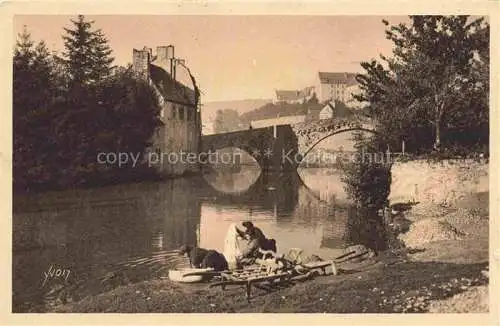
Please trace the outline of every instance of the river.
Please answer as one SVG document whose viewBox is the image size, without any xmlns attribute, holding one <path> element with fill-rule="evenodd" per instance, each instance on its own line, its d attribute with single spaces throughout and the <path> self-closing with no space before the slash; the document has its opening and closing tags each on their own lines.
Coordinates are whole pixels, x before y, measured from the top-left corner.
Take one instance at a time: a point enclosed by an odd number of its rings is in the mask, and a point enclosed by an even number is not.
<svg viewBox="0 0 500 326">
<path fill-rule="evenodd" d="M 292 247 L 319 254 L 324 248 L 339 249 L 345 247 L 349 206 L 338 171 L 327 169 L 302 169 L 297 173 L 262 174 L 258 167 L 244 166 L 236 170 L 226 171 L 215 170 L 201 175 L 158 182 L 146 182 L 99 188 L 51 192 L 15 197 L 13 221 L 13 312 L 46 312 L 55 304 L 79 300 L 85 296 L 98 294 L 122 285 L 166 276 L 169 268 L 186 264 L 173 250 L 186 243 L 222 251 L 226 230 L 231 223 L 252 220 L 270 238 L 276 239 L 279 252 L 285 252 Z"/>
</svg>

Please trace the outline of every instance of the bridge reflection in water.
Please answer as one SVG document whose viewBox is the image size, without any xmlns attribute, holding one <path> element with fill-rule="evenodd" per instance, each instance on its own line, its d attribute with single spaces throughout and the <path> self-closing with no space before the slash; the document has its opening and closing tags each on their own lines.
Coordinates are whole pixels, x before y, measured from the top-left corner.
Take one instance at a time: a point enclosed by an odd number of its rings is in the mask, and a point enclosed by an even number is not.
<svg viewBox="0 0 500 326">
<path fill-rule="evenodd" d="M 270 173 L 262 172 L 257 168 L 251 168 L 247 167 L 237 174 L 217 173 L 211 173 L 203 175 L 206 182 L 202 184 L 201 192 L 204 196 L 201 199 L 203 202 L 221 206 L 221 205 L 238 207 L 245 207 L 251 210 L 254 209 L 270 212 L 274 217 L 291 215 L 298 202 L 298 192 L 301 182 L 299 175 L 296 173 Z M 234 191 L 234 189 L 243 189 L 240 191 Z"/>
<path fill-rule="evenodd" d="M 214 171 L 201 176 L 150 183 L 141 183 L 94 189 L 84 189 L 61 192 L 54 192 L 14 198 L 13 236 L 13 311 L 26 311 L 35 305 L 40 312 L 43 306 L 51 303 L 54 283 L 40 288 L 41 276 L 52 263 L 71 270 L 71 282 L 63 288 L 74 301 L 88 294 L 95 294 L 123 284 L 159 277 L 178 262 L 171 251 L 186 243 L 197 243 L 201 246 L 221 250 L 229 223 L 251 219 L 269 236 L 276 239 L 280 250 L 296 247 L 315 252 L 325 247 L 341 247 L 347 212 L 342 206 L 342 195 L 334 192 L 342 188 L 325 188 L 326 184 L 338 182 L 339 176 L 323 169 L 308 169 L 299 176 L 295 173 L 262 173 L 257 169 L 243 167 L 241 171 L 232 173 Z"/>
<path fill-rule="evenodd" d="M 233 223 L 240 223 L 245 220 L 251 220 L 263 230 L 268 237 L 277 239 L 280 247 L 297 247 L 305 244 L 309 245 L 316 240 L 318 247 L 321 237 L 321 228 L 317 225 L 310 227 L 303 226 L 295 227 L 293 221 L 294 213 L 299 203 L 299 191 L 302 185 L 301 179 L 296 172 L 288 173 L 265 173 L 258 170 L 254 170 L 253 178 L 247 179 L 246 184 L 250 180 L 256 180 L 241 193 L 226 192 L 220 191 L 222 183 L 237 183 L 236 188 L 240 187 L 246 181 L 235 175 L 230 176 L 225 174 L 219 178 L 213 175 L 205 177 L 207 182 L 204 186 L 209 185 L 209 189 L 204 189 L 203 193 L 211 194 L 207 197 L 202 198 L 202 205 L 200 225 L 200 246 L 222 250 L 225 237 L 228 227 Z M 307 239 L 297 236 L 305 232 L 309 235 Z M 304 243 L 300 241 L 292 241 L 292 239 L 304 239 Z M 245 168 L 246 174 L 253 169 Z"/>
</svg>

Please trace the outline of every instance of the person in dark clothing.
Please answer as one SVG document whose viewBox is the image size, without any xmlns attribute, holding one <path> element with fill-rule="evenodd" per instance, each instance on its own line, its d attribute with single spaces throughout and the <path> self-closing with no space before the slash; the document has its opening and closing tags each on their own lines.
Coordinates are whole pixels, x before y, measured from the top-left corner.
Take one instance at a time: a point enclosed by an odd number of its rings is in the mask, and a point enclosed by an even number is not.
<svg viewBox="0 0 500 326">
<path fill-rule="evenodd" d="M 275 239 L 266 239 L 264 242 L 264 243 L 261 248 L 263 250 L 267 251 L 271 251 L 275 253 L 277 252 L 277 248 Z"/>
<path fill-rule="evenodd" d="M 224 256 L 220 253 L 214 250 L 208 250 L 203 248 L 188 246 L 190 245 L 183 245 L 179 250 L 179 255 L 187 255 L 189 259 L 192 268 L 212 268 L 216 271 L 223 271 L 228 269 L 228 264 Z"/>
</svg>

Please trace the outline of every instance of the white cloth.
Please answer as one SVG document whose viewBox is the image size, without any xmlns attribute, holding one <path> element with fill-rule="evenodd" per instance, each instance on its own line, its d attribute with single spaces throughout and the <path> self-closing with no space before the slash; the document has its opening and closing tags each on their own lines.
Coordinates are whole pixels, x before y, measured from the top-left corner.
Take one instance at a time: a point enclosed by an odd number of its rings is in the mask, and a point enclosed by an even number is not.
<svg viewBox="0 0 500 326">
<path fill-rule="evenodd" d="M 239 245 L 238 239 L 238 235 L 236 223 L 232 223 L 229 228 L 226 235 L 225 241 L 224 252 L 224 256 L 230 266 L 235 266 L 241 257 L 241 251 Z"/>
</svg>

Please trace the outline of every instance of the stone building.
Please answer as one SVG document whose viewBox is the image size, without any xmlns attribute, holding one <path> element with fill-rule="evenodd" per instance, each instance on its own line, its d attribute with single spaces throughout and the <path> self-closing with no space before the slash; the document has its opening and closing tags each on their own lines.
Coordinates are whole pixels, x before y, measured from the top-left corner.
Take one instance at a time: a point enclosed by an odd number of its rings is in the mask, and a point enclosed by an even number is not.
<svg viewBox="0 0 500 326">
<path fill-rule="evenodd" d="M 164 125 L 158 128 L 152 140 L 153 145 L 148 154 L 152 166 L 156 166 L 159 172 L 164 175 L 179 175 L 189 172 L 199 171 L 199 165 L 197 160 L 188 159 L 188 154 L 192 157 L 199 154 L 201 139 L 201 115 L 199 107 L 199 92 L 194 78 L 182 61 L 174 57 L 174 46 L 157 46 L 155 56 L 151 49 L 146 47 L 141 50 L 133 49 L 133 68 L 140 78 L 147 80 L 156 92 L 161 106 L 161 119 Z M 177 80 L 177 74 L 180 69 L 188 72 L 191 80 L 190 86 L 186 85 Z"/>
<path fill-rule="evenodd" d="M 318 99 L 321 103 L 332 100 L 339 101 L 345 103 L 352 102 L 352 93 L 356 91 L 357 82 L 355 78 L 356 74 L 352 73 L 323 72 L 319 72 L 318 75 L 319 79 L 319 83 L 316 87 L 316 91 Z"/>
<path fill-rule="evenodd" d="M 335 101 L 332 100 L 327 103 L 320 112 L 319 115 L 319 119 L 322 120 L 332 119 L 334 117 L 335 111 Z"/>
<path fill-rule="evenodd" d="M 287 103 L 291 104 L 298 103 L 302 103 L 312 98 L 314 94 L 314 87 L 310 86 L 300 90 L 275 90 L 275 98 L 273 99 L 273 103 Z"/>
</svg>

